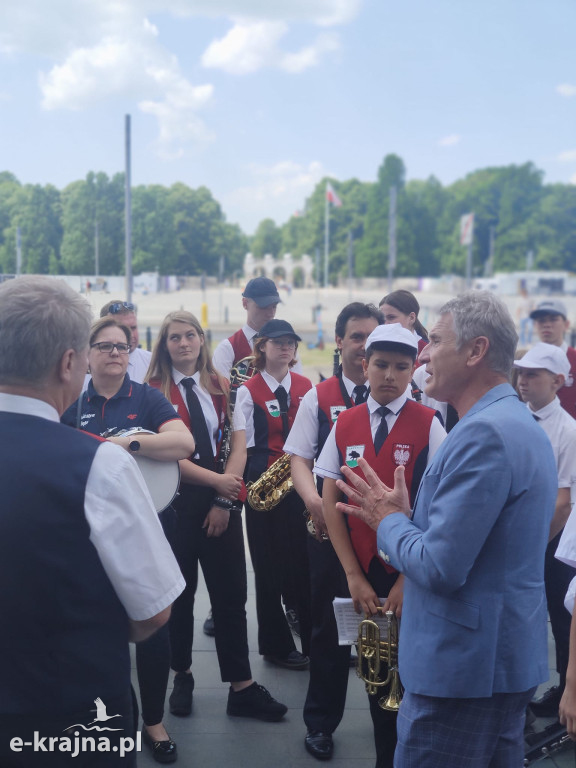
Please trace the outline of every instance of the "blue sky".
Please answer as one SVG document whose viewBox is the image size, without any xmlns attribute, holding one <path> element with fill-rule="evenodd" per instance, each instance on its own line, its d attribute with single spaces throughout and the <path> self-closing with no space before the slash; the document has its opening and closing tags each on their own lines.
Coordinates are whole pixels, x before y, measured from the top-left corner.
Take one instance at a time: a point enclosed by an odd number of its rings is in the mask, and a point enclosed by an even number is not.
<svg viewBox="0 0 576 768">
<path fill-rule="evenodd" d="M 300 207 L 321 178 L 373 180 L 385 155 L 394 151 L 404 159 L 409 179 L 423 179 L 433 174 L 445 185 L 480 167 L 532 161 L 545 172 L 545 182 L 576 183 L 576 4 L 571 0 L 310 0 L 120 0 L 3 0 L 0 6 L 0 169 L 12 171 L 22 183 L 51 183 L 60 188 L 94 170 L 112 174 L 124 168 L 124 114 L 132 115 L 132 183 L 169 185 L 179 180 L 193 187 L 206 185 L 221 204 L 227 218 L 251 234 L 260 220 L 269 217 L 281 223 Z"/>
</svg>

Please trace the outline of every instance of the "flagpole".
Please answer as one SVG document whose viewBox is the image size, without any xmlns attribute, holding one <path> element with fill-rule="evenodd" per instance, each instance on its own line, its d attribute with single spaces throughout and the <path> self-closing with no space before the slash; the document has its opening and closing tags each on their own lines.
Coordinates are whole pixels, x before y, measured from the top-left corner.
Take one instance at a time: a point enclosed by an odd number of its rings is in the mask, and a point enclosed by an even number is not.
<svg viewBox="0 0 576 768">
<path fill-rule="evenodd" d="M 325 198 L 325 242 L 324 265 L 324 288 L 328 288 L 329 260 L 329 211 L 328 188 L 328 182 L 326 183 Z"/>
</svg>

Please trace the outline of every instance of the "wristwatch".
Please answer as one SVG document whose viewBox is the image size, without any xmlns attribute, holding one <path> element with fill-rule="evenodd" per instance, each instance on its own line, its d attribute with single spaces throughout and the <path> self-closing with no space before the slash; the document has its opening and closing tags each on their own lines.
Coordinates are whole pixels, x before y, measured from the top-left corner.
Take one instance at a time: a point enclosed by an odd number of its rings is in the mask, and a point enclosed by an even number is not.
<svg viewBox="0 0 576 768">
<path fill-rule="evenodd" d="M 129 449 L 131 452 L 135 452 L 139 451 L 141 446 L 140 442 L 136 440 L 132 440 L 129 444 Z"/>
</svg>

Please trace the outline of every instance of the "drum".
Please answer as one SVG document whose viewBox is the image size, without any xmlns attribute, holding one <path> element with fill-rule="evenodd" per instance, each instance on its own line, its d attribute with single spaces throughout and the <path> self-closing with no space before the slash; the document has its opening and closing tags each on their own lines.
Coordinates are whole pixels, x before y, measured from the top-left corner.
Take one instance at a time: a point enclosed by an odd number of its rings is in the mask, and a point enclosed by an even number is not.
<svg viewBox="0 0 576 768">
<path fill-rule="evenodd" d="M 169 506 L 177 494 L 180 481 L 180 470 L 178 461 L 158 461 L 141 455 L 137 452 L 131 454 L 135 460 L 141 472 L 157 512 L 161 512 Z M 123 430 L 116 432 L 114 436 L 136 436 L 140 434 L 156 434 L 148 430 L 137 427 L 129 430 Z"/>
</svg>

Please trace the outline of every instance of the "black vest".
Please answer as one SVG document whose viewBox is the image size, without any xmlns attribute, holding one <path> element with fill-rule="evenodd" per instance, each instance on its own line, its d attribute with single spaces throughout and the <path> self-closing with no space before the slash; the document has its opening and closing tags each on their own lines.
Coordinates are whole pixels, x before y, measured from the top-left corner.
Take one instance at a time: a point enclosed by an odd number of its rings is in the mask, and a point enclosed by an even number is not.
<svg viewBox="0 0 576 768">
<path fill-rule="evenodd" d="M 3 620 L 0 635 L 0 656 L 3 660 L 2 682 L 0 686 L 0 713 L 24 714 L 45 713 L 56 714 L 94 708 L 94 699 L 125 695 L 129 689 L 130 669 L 128 641 L 129 625 L 127 616 L 103 568 L 95 548 L 89 539 L 90 531 L 84 512 L 86 482 L 99 442 L 91 436 L 55 422 L 37 417 L 0 412 L 0 584 L 0 614 Z"/>
</svg>

